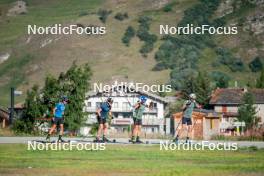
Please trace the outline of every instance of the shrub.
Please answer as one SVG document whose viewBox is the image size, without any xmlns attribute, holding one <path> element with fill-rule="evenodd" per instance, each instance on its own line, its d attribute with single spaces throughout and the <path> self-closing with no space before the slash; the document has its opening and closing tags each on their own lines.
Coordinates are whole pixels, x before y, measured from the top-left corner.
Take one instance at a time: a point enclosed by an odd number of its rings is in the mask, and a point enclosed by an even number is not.
<svg viewBox="0 0 264 176">
<path fill-rule="evenodd" d="M 140 40 L 144 42 L 143 46 L 141 47 L 140 52 L 144 57 L 147 57 L 147 53 L 151 52 L 152 51 L 154 47 L 154 43 L 157 41 L 158 37 L 156 35 L 152 34 L 149 33 L 149 29 L 151 20 L 152 19 L 146 16 L 141 16 L 138 21 L 140 24 L 139 28 L 137 32 L 137 35 Z"/>
<path fill-rule="evenodd" d="M 100 9 L 97 13 L 99 16 L 100 21 L 104 23 L 106 23 L 107 17 L 113 12 L 110 10 Z"/>
<path fill-rule="evenodd" d="M 173 5 L 174 4 L 171 3 L 167 4 L 167 5 L 163 7 L 163 11 L 166 12 L 171 12 L 173 9 Z"/>
<path fill-rule="evenodd" d="M 152 51 L 154 47 L 153 43 L 145 42 L 145 44 L 141 47 L 140 52 L 144 57 L 147 57 L 147 53 L 151 52 Z"/>
<path fill-rule="evenodd" d="M 225 65 L 228 66 L 231 71 L 235 72 L 239 71 L 243 71 L 245 68 L 243 61 L 239 58 L 234 57 L 230 50 L 226 48 L 217 48 L 216 50 L 216 54 L 219 56 L 217 57 L 220 63 Z"/>
<path fill-rule="evenodd" d="M 249 68 L 250 68 L 252 72 L 258 72 L 262 70 L 263 68 L 263 59 L 259 58 L 261 57 L 256 57 L 254 60 L 249 63 Z"/>
<path fill-rule="evenodd" d="M 126 31 L 123 37 L 122 38 L 122 42 L 127 46 L 129 46 L 130 41 L 135 35 L 135 31 L 133 27 L 131 26 L 129 26 L 126 30 Z"/>
<path fill-rule="evenodd" d="M 215 86 L 221 88 L 227 88 L 229 84 L 230 78 L 228 75 L 222 72 L 218 71 L 215 71 L 211 72 L 210 76 L 215 82 Z"/>
<path fill-rule="evenodd" d="M 25 120 L 27 121 L 20 119 L 16 119 L 18 120 L 15 120 L 13 124 L 12 129 L 13 130 L 15 134 L 25 134 L 23 133 L 32 134 L 34 133 L 34 125 L 31 121 Z"/>
<path fill-rule="evenodd" d="M 126 13 L 120 13 L 120 12 L 116 14 L 114 18 L 120 21 L 122 21 L 128 18 L 128 14 Z"/>
</svg>

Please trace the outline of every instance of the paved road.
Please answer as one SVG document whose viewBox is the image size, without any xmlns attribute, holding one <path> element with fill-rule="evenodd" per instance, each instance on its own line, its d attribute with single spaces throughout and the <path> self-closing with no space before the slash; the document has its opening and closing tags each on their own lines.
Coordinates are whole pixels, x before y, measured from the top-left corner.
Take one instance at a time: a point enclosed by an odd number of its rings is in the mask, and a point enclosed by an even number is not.
<svg viewBox="0 0 264 176">
<path fill-rule="evenodd" d="M 45 140 L 45 137 L 0 137 L 0 144 L 15 143 L 22 143 L 26 144 L 29 142 L 27 141 Z M 219 143 L 224 143 L 228 144 L 237 143 L 237 146 L 240 147 L 247 147 L 254 146 L 258 148 L 264 148 L 264 140 L 263 142 L 259 141 L 218 141 L 210 141 L 208 142 L 216 144 Z M 63 138 L 66 140 L 70 140 L 73 142 L 80 142 L 85 143 L 94 141 L 93 140 L 93 138 Z M 143 139 L 144 142 L 148 142 L 150 144 L 155 144 L 166 143 L 166 142 L 170 143 L 170 141 L 169 140 L 153 139 Z M 116 139 L 117 143 L 115 144 L 131 144 L 129 143 L 128 143 L 128 139 L 124 138 L 120 138 Z M 192 143 L 200 143 L 203 141 L 192 141 Z M 55 141 L 58 139 L 54 137 L 53 137 L 50 139 Z"/>
</svg>

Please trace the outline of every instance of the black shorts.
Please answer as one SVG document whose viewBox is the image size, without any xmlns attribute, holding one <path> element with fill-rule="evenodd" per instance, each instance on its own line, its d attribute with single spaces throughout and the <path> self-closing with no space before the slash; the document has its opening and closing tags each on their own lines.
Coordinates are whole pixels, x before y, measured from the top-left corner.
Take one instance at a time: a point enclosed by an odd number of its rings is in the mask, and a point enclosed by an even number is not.
<svg viewBox="0 0 264 176">
<path fill-rule="evenodd" d="M 192 125 L 192 119 L 190 118 L 183 117 L 182 122 L 182 124 Z"/>
<path fill-rule="evenodd" d="M 107 122 L 106 118 L 97 117 L 97 120 L 99 124 L 103 124 L 107 123 Z"/>
<path fill-rule="evenodd" d="M 52 124 L 59 125 L 63 124 L 64 122 L 63 118 L 54 118 L 52 122 Z"/>
<path fill-rule="evenodd" d="M 133 118 L 134 124 L 135 125 L 142 125 L 142 119 Z"/>
</svg>

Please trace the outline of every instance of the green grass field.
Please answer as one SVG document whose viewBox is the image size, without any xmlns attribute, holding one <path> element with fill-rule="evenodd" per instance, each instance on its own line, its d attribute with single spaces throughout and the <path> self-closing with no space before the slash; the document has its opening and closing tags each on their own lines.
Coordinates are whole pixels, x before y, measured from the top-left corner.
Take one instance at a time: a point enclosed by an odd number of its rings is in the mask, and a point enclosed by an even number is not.
<svg viewBox="0 0 264 176">
<path fill-rule="evenodd" d="M 199 175 L 203 176 L 212 175 L 223 175 L 227 176 L 232 175 L 237 175 L 241 176 L 248 175 L 252 176 L 263 175 L 264 171 L 264 150 L 241 149 L 237 151 L 160 151 L 158 146 L 149 146 L 129 145 L 125 146 L 117 145 L 107 145 L 105 151 L 28 151 L 26 145 L 22 144 L 4 144 L 0 146 L 0 175 L 87 175 L 111 175 L 115 176 L 122 175 L 155 175 L 164 176 L 181 175 L 192 176 Z"/>
</svg>

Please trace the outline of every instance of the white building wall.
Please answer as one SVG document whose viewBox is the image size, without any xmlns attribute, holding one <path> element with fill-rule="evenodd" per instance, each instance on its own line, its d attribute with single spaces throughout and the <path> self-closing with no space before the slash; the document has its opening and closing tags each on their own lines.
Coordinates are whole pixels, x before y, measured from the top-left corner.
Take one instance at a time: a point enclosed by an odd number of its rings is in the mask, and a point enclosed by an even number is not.
<svg viewBox="0 0 264 176">
<path fill-rule="evenodd" d="M 257 112 L 257 116 L 260 117 L 261 121 L 261 122 L 259 123 L 264 124 L 264 104 L 257 104 L 256 107 Z"/>
<path fill-rule="evenodd" d="M 147 125 L 148 126 L 144 128 L 146 128 L 148 132 L 153 132 L 153 128 L 155 133 L 159 132 L 159 133 L 163 134 L 164 132 L 164 112 L 165 112 L 164 108 L 165 108 L 164 104 L 158 101 L 155 101 L 149 98 L 148 99 L 147 104 L 151 101 L 155 103 L 156 103 L 156 108 L 152 109 L 146 108 L 144 114 L 142 118 L 143 121 L 143 125 Z M 122 114 L 123 113 L 131 113 L 133 109 L 133 105 L 137 104 L 138 98 L 134 96 L 129 97 L 123 97 L 119 96 L 115 97 L 112 96 L 114 103 L 112 107 L 112 112 L 114 116 L 117 112 L 118 113 L 117 117 L 113 117 L 121 119 L 124 118 Z M 96 122 L 96 117 L 95 113 L 97 109 L 96 104 L 96 103 L 101 102 L 105 102 L 107 98 L 108 97 L 91 97 L 87 100 L 85 100 L 85 104 L 84 111 L 89 112 L 89 117 L 86 122 L 87 124 L 91 124 Z M 88 105 L 92 105 L 89 108 Z"/>
</svg>

